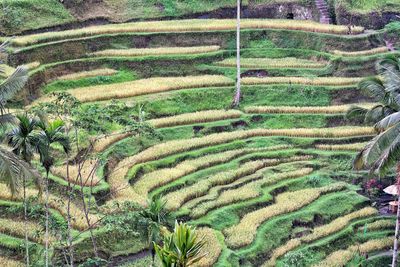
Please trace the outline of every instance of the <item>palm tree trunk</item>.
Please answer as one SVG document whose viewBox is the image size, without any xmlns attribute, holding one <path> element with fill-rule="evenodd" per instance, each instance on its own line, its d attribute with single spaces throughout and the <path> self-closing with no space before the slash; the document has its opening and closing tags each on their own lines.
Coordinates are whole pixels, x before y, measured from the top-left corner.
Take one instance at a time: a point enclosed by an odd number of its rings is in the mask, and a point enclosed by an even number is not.
<svg viewBox="0 0 400 267">
<path fill-rule="evenodd" d="M 46 198 L 45 201 L 46 219 L 45 224 L 45 266 L 48 267 L 49 259 L 48 251 L 49 249 L 49 181 L 48 183 L 49 176 L 49 172 L 47 169 L 46 173 L 45 192 L 46 196 L 44 197 Z"/>
<path fill-rule="evenodd" d="M 70 181 L 69 172 L 69 154 L 67 154 L 67 165 L 66 169 L 67 171 L 68 189 L 68 193 L 67 212 L 67 239 L 69 252 L 70 262 L 70 266 L 73 267 L 74 265 L 74 253 L 72 239 L 71 230 L 72 232 L 71 221 L 71 206 L 73 189 Z"/>
<path fill-rule="evenodd" d="M 30 266 L 29 255 L 29 248 L 28 231 L 28 227 L 27 222 L 28 218 L 27 213 L 27 208 L 26 189 L 26 178 L 24 174 L 23 181 L 23 195 L 24 213 L 24 222 L 25 240 L 25 244 L 26 262 L 26 266 L 28 267 Z"/>
<path fill-rule="evenodd" d="M 240 103 L 241 91 L 241 79 L 240 74 L 241 76 L 240 59 L 240 27 L 241 7 L 241 0 L 237 0 L 237 21 L 236 42 L 236 64 L 237 69 L 236 86 L 236 91 L 232 105 L 234 107 L 238 107 Z"/>
<path fill-rule="evenodd" d="M 398 195 L 397 204 L 396 226 L 395 229 L 395 235 L 393 247 L 393 254 L 392 263 L 392 267 L 396 267 L 397 266 L 398 252 L 399 231 L 400 224 L 399 226 L 400 220 L 400 210 L 399 206 L 400 200 L 400 193 L 399 195 L 400 189 L 400 161 L 397 165 L 397 180 L 396 182 Z"/>
</svg>

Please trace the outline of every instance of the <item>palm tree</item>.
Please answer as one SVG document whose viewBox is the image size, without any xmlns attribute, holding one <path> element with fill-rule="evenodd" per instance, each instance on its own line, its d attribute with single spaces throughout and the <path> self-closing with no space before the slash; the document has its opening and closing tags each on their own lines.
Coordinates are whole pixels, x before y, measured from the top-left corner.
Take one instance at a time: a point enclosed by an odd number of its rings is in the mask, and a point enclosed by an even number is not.
<svg viewBox="0 0 400 267">
<path fill-rule="evenodd" d="M 149 200 L 148 207 L 140 212 L 140 215 L 144 218 L 148 220 L 148 233 L 149 247 L 151 252 L 153 264 L 154 264 L 155 252 L 154 248 L 153 243 L 157 243 L 159 241 L 162 230 L 168 222 L 170 217 L 170 213 L 166 208 L 166 201 L 162 201 L 160 197 L 154 197 Z"/>
<path fill-rule="evenodd" d="M 21 185 L 21 179 L 24 186 L 26 179 L 32 178 L 36 181 L 40 181 L 40 174 L 27 163 L 20 159 L 6 148 L 0 145 L 0 180 L 4 181 L 7 184 L 11 191 L 12 195 L 14 195 L 18 192 Z M 7 102 L 13 98 L 24 86 L 28 78 L 28 71 L 24 66 L 19 66 L 13 73 L 2 82 L 0 84 L 0 127 L 4 127 L 6 125 L 14 122 L 14 116 L 6 111 Z M 9 43 L 9 40 L 0 45 L 0 54 L 5 54 Z M 28 246 L 26 242 L 26 261 L 28 267 L 29 265 L 29 257 Z M 4 74 L 4 68 L 0 68 L 0 73 Z M 26 202 L 24 196 L 24 210 L 26 207 Z M 4 136 L 0 136 L 1 140 Z M 25 189 L 24 194 L 25 196 Z"/>
<path fill-rule="evenodd" d="M 232 103 L 232 107 L 238 107 L 240 103 L 241 91 L 241 79 L 240 54 L 240 26 L 241 12 L 242 0 L 237 0 L 237 21 L 236 42 L 236 55 L 237 69 L 236 86 L 236 90 L 234 98 Z"/>
<path fill-rule="evenodd" d="M 17 115 L 17 124 L 7 135 L 8 144 L 13 148 L 13 153 L 20 156 L 26 162 L 30 164 L 35 151 L 37 151 L 37 139 L 34 131 L 37 125 L 37 120 L 30 118 L 26 115 Z M 27 227 L 27 205 L 26 190 L 27 178 L 25 175 L 23 178 L 23 199 L 24 211 L 25 233 L 25 240 L 26 258 L 27 266 L 29 266 L 28 232 Z M 41 193 L 41 181 L 40 176 L 32 176 L 33 180 Z"/>
<path fill-rule="evenodd" d="M 382 79 L 369 79 L 364 81 L 359 85 L 367 90 L 382 103 L 370 110 L 363 110 L 355 108 L 350 111 L 350 115 L 353 113 L 364 114 L 366 121 L 376 122 L 374 126 L 378 133 L 378 135 L 368 142 L 364 149 L 360 152 L 355 159 L 354 164 L 355 169 L 369 168 L 371 174 L 376 174 L 383 177 L 394 165 L 397 165 L 397 178 L 396 183 L 398 187 L 398 192 L 400 192 L 400 93 L 400 59 L 390 56 L 381 61 L 377 65 L 377 70 Z M 397 210 L 392 266 L 397 266 L 400 213 L 400 209 Z M 397 200 L 400 204 L 400 193 Z"/>
<path fill-rule="evenodd" d="M 175 225 L 174 232 L 165 236 L 163 242 L 163 248 L 155 243 L 154 244 L 154 248 L 164 267 L 184 267 L 191 266 L 195 263 L 201 260 L 205 255 L 202 251 L 205 244 L 204 240 L 199 238 L 195 228 L 184 223 L 180 223 L 176 222 Z"/>
<path fill-rule="evenodd" d="M 40 155 L 40 159 L 42 166 L 46 169 L 45 190 L 45 207 L 46 211 L 45 234 L 45 255 L 46 267 L 48 266 L 48 262 L 49 232 L 49 175 L 50 169 L 54 164 L 54 159 L 51 152 L 51 147 L 53 144 L 57 144 L 61 145 L 65 153 L 68 154 L 70 150 L 70 144 L 68 136 L 64 132 L 64 122 L 61 120 L 56 120 L 49 122 L 42 120 L 37 124 L 40 129 L 38 136 L 38 150 Z"/>
</svg>

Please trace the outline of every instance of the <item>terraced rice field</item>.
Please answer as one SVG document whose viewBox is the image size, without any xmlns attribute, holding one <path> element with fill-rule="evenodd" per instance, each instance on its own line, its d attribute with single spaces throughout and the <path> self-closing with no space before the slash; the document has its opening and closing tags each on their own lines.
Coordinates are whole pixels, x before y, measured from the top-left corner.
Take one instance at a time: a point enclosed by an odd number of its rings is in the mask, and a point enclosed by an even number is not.
<svg viewBox="0 0 400 267">
<path fill-rule="evenodd" d="M 301 68 L 299 69 L 306 68 L 304 69 L 311 68 L 321 68 L 325 67 L 328 63 L 321 61 L 315 61 L 302 59 L 292 58 L 281 58 L 277 59 L 259 58 L 241 58 L 241 66 L 244 68 L 266 68 L 264 69 L 272 68 Z M 236 67 L 236 59 L 230 58 L 216 63 L 219 66 Z"/>
<path fill-rule="evenodd" d="M 390 247 L 392 220 L 379 219 L 377 210 L 369 206 L 369 200 L 356 192 L 359 188 L 351 182 L 364 176 L 350 168 L 355 153 L 376 133 L 373 127 L 346 120 L 343 116 L 353 104 L 370 107 L 375 104 L 373 99 L 361 97 L 357 85 L 364 77 L 374 75 L 369 69 L 376 62 L 369 58 L 356 61 L 357 56 L 376 55 L 386 52 L 381 44 L 377 47 L 368 34 L 356 36 L 347 35 L 347 26 L 321 24 L 309 21 L 243 19 L 243 34 L 249 34 L 243 43 L 241 103 L 235 110 L 231 105 L 235 90 L 235 75 L 231 33 L 236 27 L 235 20 L 206 20 L 155 21 L 102 25 L 63 31 L 57 31 L 19 36 L 12 40 L 15 56 L 22 60 L 45 52 L 46 45 L 76 45 L 94 38 L 104 38 L 101 46 L 82 45 L 83 53 L 74 53 L 64 61 L 37 66 L 31 77 L 32 89 L 38 78 L 37 96 L 32 99 L 33 107 L 55 99 L 49 92 L 66 92 L 80 101 L 80 110 L 69 116 L 82 122 L 80 132 L 73 136 L 84 147 L 75 150 L 67 170 L 65 158 L 58 158 L 51 171 L 50 208 L 66 221 L 66 185 L 71 182 L 75 191 L 83 194 L 91 211 L 88 216 L 99 239 L 99 248 L 111 258 L 126 254 L 147 253 L 147 240 L 133 234 L 128 244 L 136 244 L 139 248 L 125 247 L 119 235 L 114 239 L 108 236 L 103 219 L 116 214 L 121 207 L 147 206 L 150 197 L 160 197 L 176 219 L 195 225 L 207 242 L 206 255 L 196 266 L 285 266 L 292 255 L 298 253 L 314 257 L 299 257 L 301 266 L 342 266 L 356 257 L 358 249 L 372 254 Z M 77 196 L 72 202 L 73 226 L 77 239 L 76 250 L 90 246 L 87 221 Z M 22 239 L 20 220 L 13 229 L 8 218 L 0 229 L 5 236 Z M 0 184 L 0 200 L 21 204 L 21 196 L 12 196 L 4 184 Z M 8 266 L 18 266 L 21 254 L 1 259 Z M 336 40 L 327 47 L 311 41 L 317 38 L 332 38 Z M 137 125 L 152 128 L 151 134 L 143 134 L 136 129 Z M 80 157 L 87 152 L 89 159 L 85 165 L 79 165 Z M 291 33 L 298 42 L 287 42 L 285 31 Z M 366 223 L 371 234 L 359 235 Z M 42 237 L 31 236 L 32 242 L 42 244 Z M 28 189 L 30 198 L 38 194 L 37 189 Z M 352 34 L 362 33 L 364 29 L 356 26 Z M 176 37 L 182 32 L 189 34 L 185 40 Z M 135 42 L 123 38 L 133 35 L 138 38 Z M 204 33 L 221 34 L 220 38 L 208 36 Z M 0 247 L 6 247 L 6 242 L 0 236 Z M 140 266 L 141 260 L 135 259 L 132 266 Z M 40 226 L 33 224 L 28 227 L 36 231 Z M 350 58 L 343 63 L 338 55 Z M 115 252 L 108 244 L 118 244 Z M 303 50 L 297 47 L 299 43 L 308 48 Z"/>
<path fill-rule="evenodd" d="M 126 49 L 114 49 L 99 51 L 89 55 L 101 57 L 113 56 L 122 57 L 146 56 L 167 55 L 193 54 L 207 53 L 217 51 L 221 48 L 218 46 L 196 46 L 194 47 L 162 47 L 158 48 Z"/>
</svg>

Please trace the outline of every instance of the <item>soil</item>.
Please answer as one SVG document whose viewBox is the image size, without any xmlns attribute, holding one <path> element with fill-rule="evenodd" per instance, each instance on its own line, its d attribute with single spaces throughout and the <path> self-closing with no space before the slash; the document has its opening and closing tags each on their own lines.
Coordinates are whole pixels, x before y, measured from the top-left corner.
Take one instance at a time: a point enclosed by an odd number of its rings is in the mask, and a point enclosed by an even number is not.
<svg viewBox="0 0 400 267">
<path fill-rule="evenodd" d="M 123 256 L 118 256 L 111 259 L 107 265 L 109 267 L 113 267 L 120 266 L 126 263 L 135 261 L 143 258 L 151 254 L 150 253 L 148 250 L 144 250 L 137 253 L 132 254 Z"/>
<path fill-rule="evenodd" d="M 373 98 L 360 94 L 360 91 L 352 89 L 339 89 L 341 90 L 334 91 L 330 94 L 332 94 L 332 98 L 331 105 L 352 104 L 352 103 L 363 102 L 369 102 L 373 101 Z"/>
</svg>

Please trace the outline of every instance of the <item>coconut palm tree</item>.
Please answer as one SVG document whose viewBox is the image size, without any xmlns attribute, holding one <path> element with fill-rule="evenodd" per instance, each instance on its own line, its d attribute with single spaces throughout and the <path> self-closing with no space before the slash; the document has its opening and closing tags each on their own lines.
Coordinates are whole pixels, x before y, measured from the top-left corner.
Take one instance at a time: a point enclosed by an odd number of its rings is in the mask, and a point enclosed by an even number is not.
<svg viewBox="0 0 400 267">
<path fill-rule="evenodd" d="M 50 169 L 54 164 L 54 158 L 51 152 L 51 148 L 53 144 L 60 144 L 66 154 L 68 154 L 70 150 L 70 144 L 68 136 L 64 133 L 64 122 L 58 119 L 51 122 L 48 122 L 43 119 L 37 124 L 40 130 L 37 137 L 38 139 L 38 150 L 40 157 L 40 161 L 42 165 L 46 170 L 45 189 L 45 207 L 46 211 L 45 234 L 45 257 L 46 267 L 48 266 L 49 260 L 48 254 L 49 242 L 49 175 Z"/>
<path fill-rule="evenodd" d="M 37 120 L 33 118 L 30 118 L 26 115 L 16 115 L 17 122 L 14 128 L 8 133 L 6 138 L 9 144 L 12 148 L 13 153 L 20 156 L 24 161 L 30 164 L 33 156 L 37 149 L 38 140 L 37 139 L 34 131 L 37 125 Z M 27 179 L 28 177 L 24 176 L 22 180 L 23 180 L 23 199 L 24 211 L 25 233 L 25 238 L 26 260 L 28 267 L 29 265 L 28 233 L 27 226 L 27 222 L 28 218 L 27 211 L 27 204 L 26 191 Z M 41 193 L 41 176 L 32 176 L 33 180 L 38 188 Z"/>
<path fill-rule="evenodd" d="M 365 168 L 369 169 L 371 174 L 383 176 L 395 165 L 397 165 L 397 180 L 398 192 L 400 192 L 400 59 L 392 56 L 390 56 L 381 61 L 377 65 L 377 70 L 381 78 L 365 80 L 360 85 L 378 99 L 382 103 L 370 110 L 352 109 L 350 113 L 364 114 L 366 121 L 376 122 L 374 126 L 378 133 L 378 135 L 368 142 L 364 149 L 360 151 L 355 159 L 354 164 L 355 169 L 361 169 Z M 397 212 L 395 235 L 393 250 L 393 255 L 392 266 L 397 266 L 400 213 L 400 208 Z M 399 204 L 400 202 L 400 193 L 399 195 Z"/>
<path fill-rule="evenodd" d="M 242 2 L 241 0 L 237 0 L 237 21 L 236 42 L 236 59 L 237 67 L 236 65 L 237 70 L 236 85 L 236 90 L 234 98 L 232 103 L 232 107 L 238 107 L 240 103 L 241 91 L 241 79 L 240 54 L 240 30 L 241 10 Z"/>
<path fill-rule="evenodd" d="M 205 244 L 204 240 L 199 238 L 195 228 L 184 223 L 180 223 L 176 222 L 175 225 L 174 232 L 166 235 L 163 241 L 163 247 L 160 246 L 154 243 L 154 248 L 164 267 L 184 267 L 191 266 L 202 259 L 205 255 L 202 251 Z"/>
</svg>

